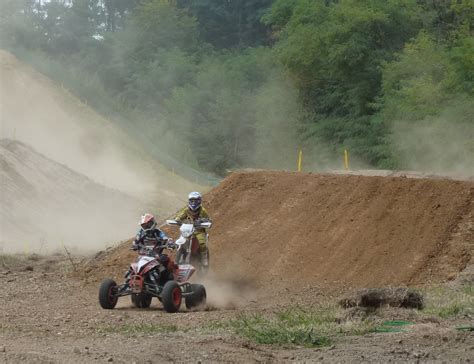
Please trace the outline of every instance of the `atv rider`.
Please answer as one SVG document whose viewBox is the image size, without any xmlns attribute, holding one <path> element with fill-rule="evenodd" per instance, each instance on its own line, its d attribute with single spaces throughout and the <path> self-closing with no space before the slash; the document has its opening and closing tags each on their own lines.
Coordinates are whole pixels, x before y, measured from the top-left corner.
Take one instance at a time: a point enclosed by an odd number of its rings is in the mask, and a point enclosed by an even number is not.
<svg viewBox="0 0 474 364">
<path fill-rule="evenodd" d="M 132 250 L 139 250 L 140 245 L 153 246 L 156 253 L 157 260 L 161 263 L 164 268 L 162 272 L 163 284 L 167 281 L 173 279 L 174 264 L 165 253 L 164 255 L 162 251 L 166 248 L 173 248 L 174 245 L 171 239 L 167 237 L 167 235 L 157 227 L 156 221 L 153 215 L 149 213 L 147 213 L 141 217 L 140 224 L 141 227 L 137 234 L 132 246 Z"/>
<path fill-rule="evenodd" d="M 176 221 L 180 223 L 194 223 L 197 221 L 203 222 L 204 221 L 210 221 L 210 217 L 206 209 L 202 205 L 202 195 L 198 192 L 191 192 L 188 196 L 188 205 L 179 211 L 175 218 Z M 200 228 L 195 230 L 194 234 L 199 243 L 200 261 L 203 268 L 207 268 L 209 264 L 209 257 L 207 243 L 208 237 L 206 229 Z"/>
</svg>

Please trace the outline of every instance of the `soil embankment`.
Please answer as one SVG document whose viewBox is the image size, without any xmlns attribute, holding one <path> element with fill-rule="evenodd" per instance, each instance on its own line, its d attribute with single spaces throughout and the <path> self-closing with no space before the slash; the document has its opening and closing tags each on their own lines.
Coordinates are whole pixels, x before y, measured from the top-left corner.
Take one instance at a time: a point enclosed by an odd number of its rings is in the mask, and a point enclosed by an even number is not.
<svg viewBox="0 0 474 364">
<path fill-rule="evenodd" d="M 116 189 L 148 202 L 159 196 L 161 204 L 154 210 L 169 211 L 178 207 L 189 191 L 195 188 L 195 184 L 185 180 L 165 168 L 145 152 L 140 144 L 124 132 L 118 125 L 99 114 L 63 87 L 18 59 L 7 51 L 0 49 L 0 129 L 1 137 L 21 141 L 46 157 L 66 166 L 104 186 Z M 125 121 L 133 126 L 134 120 Z"/>
<path fill-rule="evenodd" d="M 222 273 L 236 271 L 248 278 L 253 278 L 262 284 L 302 285 L 315 283 L 321 285 L 377 286 L 391 284 L 414 284 L 447 279 L 465 267 L 472 254 L 472 230 L 464 231 L 466 240 L 457 240 L 457 244 L 450 244 L 453 236 L 468 216 L 472 219 L 474 183 L 446 180 L 323 175 L 270 172 L 236 173 L 208 195 L 209 205 L 215 220 L 212 236 L 215 268 Z"/>
<path fill-rule="evenodd" d="M 143 207 L 141 202 L 121 192 L 103 186 L 61 164 L 51 160 L 21 142 L 2 139 L 0 143 L 0 188 L 1 192 L 0 217 L 0 252 L 48 253 L 62 249 L 61 243 L 74 251 L 95 251 L 128 235 L 132 235 L 136 225 L 136 221 Z"/>
<path fill-rule="evenodd" d="M 276 287 L 360 287 L 438 282 L 454 278 L 470 261 L 473 251 L 473 208 L 474 182 L 465 181 L 336 175 L 325 175 L 259 171 L 235 173 L 205 196 L 205 203 L 215 221 L 209 236 L 213 270 L 220 277 L 251 282 L 261 289 Z M 122 247 L 100 257 L 111 272 L 120 273 L 134 255 Z"/>
</svg>

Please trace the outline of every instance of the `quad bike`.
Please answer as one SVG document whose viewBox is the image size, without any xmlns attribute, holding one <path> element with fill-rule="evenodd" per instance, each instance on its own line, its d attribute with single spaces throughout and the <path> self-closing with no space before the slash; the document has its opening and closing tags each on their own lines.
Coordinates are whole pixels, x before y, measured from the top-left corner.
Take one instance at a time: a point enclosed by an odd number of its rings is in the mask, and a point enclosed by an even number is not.
<svg viewBox="0 0 474 364">
<path fill-rule="evenodd" d="M 192 284 L 188 281 L 196 269 L 191 264 L 176 264 L 170 259 L 166 269 L 157 257 L 155 247 L 140 245 L 138 251 L 139 255 L 136 262 L 131 264 L 129 269 L 125 275 L 126 282 L 119 286 L 113 279 L 105 279 L 101 284 L 99 290 L 99 302 L 102 308 L 107 309 L 113 309 L 116 305 L 119 297 L 130 295 L 133 305 L 138 308 L 149 308 L 153 297 L 157 297 L 167 312 L 173 313 L 178 311 L 184 296 L 185 304 L 188 309 L 197 308 L 205 305 L 206 299 L 206 291 L 204 286 L 200 284 Z"/>
<path fill-rule="evenodd" d="M 181 223 L 175 220 L 166 220 L 166 224 L 171 225 L 180 226 L 180 230 L 181 236 L 174 242 L 177 246 L 176 259 L 177 264 L 190 264 L 199 267 L 199 273 L 204 276 L 207 272 L 208 266 L 203 266 L 201 263 L 201 254 L 199 248 L 199 242 L 195 235 L 196 229 L 207 229 L 211 227 L 212 223 L 206 220 L 197 220 L 193 223 Z M 207 248 L 206 251 L 207 257 L 209 263 L 209 251 Z"/>
</svg>

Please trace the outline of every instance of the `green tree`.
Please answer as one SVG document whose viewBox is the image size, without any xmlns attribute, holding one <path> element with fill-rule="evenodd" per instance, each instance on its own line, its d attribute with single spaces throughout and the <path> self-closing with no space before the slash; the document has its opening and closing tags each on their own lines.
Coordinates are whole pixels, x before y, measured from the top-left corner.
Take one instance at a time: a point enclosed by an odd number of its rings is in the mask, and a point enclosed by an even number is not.
<svg viewBox="0 0 474 364">
<path fill-rule="evenodd" d="M 178 2 L 181 7 L 189 9 L 192 14 L 197 18 L 199 25 L 199 31 L 203 41 L 211 44 L 218 48 L 242 48 L 261 45 L 268 44 L 268 38 L 269 28 L 261 22 L 261 18 L 274 1 L 272 0 L 182 0 Z"/>
</svg>

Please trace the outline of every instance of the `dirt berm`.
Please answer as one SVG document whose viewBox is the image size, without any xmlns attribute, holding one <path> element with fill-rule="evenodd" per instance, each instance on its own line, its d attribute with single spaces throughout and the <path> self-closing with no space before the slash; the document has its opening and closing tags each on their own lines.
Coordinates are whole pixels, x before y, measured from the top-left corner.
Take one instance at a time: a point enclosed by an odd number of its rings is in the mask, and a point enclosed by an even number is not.
<svg viewBox="0 0 474 364">
<path fill-rule="evenodd" d="M 258 171 L 234 173 L 205 196 L 205 203 L 213 218 L 214 224 L 210 232 L 211 261 L 214 272 L 222 277 L 253 282 L 258 287 L 304 287 L 309 285 L 323 287 L 362 287 L 405 284 L 414 285 L 453 279 L 471 260 L 474 245 L 473 212 L 474 182 L 468 181 L 338 175 L 328 175 Z M 111 271 L 118 273 L 123 271 L 133 256 L 121 247 L 102 256 Z M 106 272 L 102 270 L 99 274 L 103 277 Z"/>
</svg>

